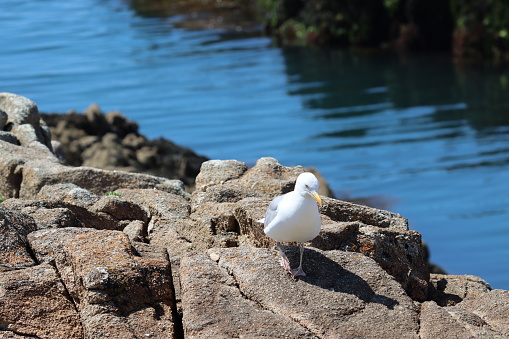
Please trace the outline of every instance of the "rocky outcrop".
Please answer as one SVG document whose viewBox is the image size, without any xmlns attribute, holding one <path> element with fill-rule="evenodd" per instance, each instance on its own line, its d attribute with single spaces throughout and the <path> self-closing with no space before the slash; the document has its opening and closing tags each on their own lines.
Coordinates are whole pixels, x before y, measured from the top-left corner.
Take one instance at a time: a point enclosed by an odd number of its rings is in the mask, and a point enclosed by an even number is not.
<svg viewBox="0 0 509 339">
<path fill-rule="evenodd" d="M 54 267 L 46 263 L 32 267 L 4 272 L 0 272 L 0 288 L 2 292 L 0 296 L 0 317 L 2 325 L 0 337 L 5 338 L 24 338 L 28 337 L 45 338 L 83 338 L 84 336 L 81 320 L 75 306 L 70 299 L 67 291 Z"/>
<path fill-rule="evenodd" d="M 123 232 L 85 228 L 42 229 L 29 235 L 29 243 L 39 263 L 52 263 L 58 272 L 80 319 L 85 337 L 92 338 L 108 337 L 123 338 L 139 338 L 145 336 L 174 338 L 175 311 L 169 260 L 166 251 L 149 245 L 131 242 Z"/>
<path fill-rule="evenodd" d="M 282 338 L 362 338 L 399 337 L 403 338 L 466 337 L 503 338 L 509 336 L 509 291 L 491 290 L 488 284 L 478 277 L 429 274 L 419 233 L 408 229 L 407 220 L 398 214 L 325 197 L 320 210 L 323 228 L 319 236 L 306 246 L 303 263 L 307 276 L 295 280 L 279 266 L 277 254 L 259 221 L 273 197 L 292 190 L 297 176 L 305 170 L 301 167 L 284 167 L 273 158 L 261 158 L 252 169 L 235 160 L 204 162 L 196 179 L 196 190 L 191 194 L 184 192 L 182 182 L 146 175 L 62 165 L 48 147 L 41 151 L 42 140 L 22 145 L 15 128 L 4 133 L 10 137 L 0 140 L 0 171 L 14 174 L 3 179 L 0 189 L 8 198 L 0 206 L 0 337 L 77 338 L 257 338 L 261 337 Z M 284 249 L 293 265 L 298 261 L 298 247 L 287 244 Z"/>
<path fill-rule="evenodd" d="M 35 103 L 29 99 L 12 93 L 0 93 L 0 139 L 27 147 L 36 149 L 40 152 L 47 153 L 52 150 L 50 132 L 48 128 L 41 119 L 38 109 Z"/>
<path fill-rule="evenodd" d="M 41 114 L 49 129 L 53 138 L 53 142 L 58 144 L 55 148 L 59 157 L 65 164 L 75 166 L 85 166 L 103 169 L 145 173 L 162 177 L 181 180 L 186 186 L 193 187 L 195 178 L 199 171 L 201 164 L 208 159 L 196 154 L 190 149 L 177 145 L 170 141 L 162 138 L 154 140 L 149 140 L 139 134 L 137 124 L 116 111 L 108 112 L 104 114 L 97 105 L 92 105 L 81 114 L 73 111 L 66 114 Z"/>
</svg>

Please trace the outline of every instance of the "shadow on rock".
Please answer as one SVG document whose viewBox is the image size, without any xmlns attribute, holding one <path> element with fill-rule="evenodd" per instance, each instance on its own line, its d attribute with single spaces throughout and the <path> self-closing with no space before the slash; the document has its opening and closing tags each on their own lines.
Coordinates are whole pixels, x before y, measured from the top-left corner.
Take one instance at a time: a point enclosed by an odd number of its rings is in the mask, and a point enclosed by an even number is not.
<svg viewBox="0 0 509 339">
<path fill-rule="evenodd" d="M 376 293 L 372 288 L 368 282 L 358 275 L 346 269 L 336 262 L 320 252 L 310 248 L 305 248 L 303 259 L 303 268 L 306 273 L 305 277 L 298 277 L 298 279 L 309 284 L 331 291 L 352 294 L 367 303 L 378 303 L 384 305 L 391 310 L 400 303 L 396 300 Z M 293 267 L 298 265 L 299 259 L 299 252 L 298 247 L 292 246 L 280 246 L 288 257 Z"/>
</svg>

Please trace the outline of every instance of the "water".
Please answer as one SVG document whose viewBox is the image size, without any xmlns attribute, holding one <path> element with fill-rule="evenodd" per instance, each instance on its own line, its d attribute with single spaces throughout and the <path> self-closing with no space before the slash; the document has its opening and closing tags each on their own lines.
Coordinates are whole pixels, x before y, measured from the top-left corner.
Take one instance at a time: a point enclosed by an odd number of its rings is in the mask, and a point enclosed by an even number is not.
<svg viewBox="0 0 509 339">
<path fill-rule="evenodd" d="M 325 52 L 306 48 L 277 48 L 267 38 L 254 34 L 245 35 L 214 29 L 204 31 L 179 28 L 176 17 L 157 18 L 140 16 L 121 0 L 81 0 L 57 1 L 3 0 L 0 4 L 0 25 L 2 29 L 0 61 L 0 90 L 21 94 L 35 101 L 43 112 L 65 112 L 71 109 L 82 111 L 92 103 L 97 103 L 105 110 L 118 110 L 139 123 L 141 132 L 150 138 L 165 137 L 211 158 L 241 160 L 251 164 L 262 156 L 273 156 L 286 166 L 301 165 L 318 167 L 339 197 L 367 198 L 378 206 L 383 206 L 408 218 L 412 228 L 420 231 L 430 247 L 433 261 L 441 265 L 451 274 L 471 274 L 481 276 L 495 288 L 509 289 L 509 224 L 509 200 L 507 196 L 509 177 L 509 75 L 507 67 L 458 65 L 438 56 L 398 56 L 376 53 Z"/>
</svg>

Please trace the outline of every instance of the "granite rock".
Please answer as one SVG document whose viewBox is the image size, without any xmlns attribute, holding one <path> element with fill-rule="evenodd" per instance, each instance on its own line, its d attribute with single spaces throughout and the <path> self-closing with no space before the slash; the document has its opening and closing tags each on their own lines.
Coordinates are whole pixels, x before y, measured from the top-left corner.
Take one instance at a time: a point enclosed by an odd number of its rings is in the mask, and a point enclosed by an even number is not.
<svg viewBox="0 0 509 339">
<path fill-rule="evenodd" d="M 184 332 L 192 337 L 203 338 L 217 335 L 221 328 L 231 329 L 230 337 L 300 337 L 331 338 L 341 333 L 342 337 L 359 338 L 394 337 L 418 338 L 418 310 L 399 284 L 372 260 L 362 255 L 340 251 L 320 251 L 312 248 L 305 251 L 304 271 L 308 272 L 307 276 L 295 281 L 278 265 L 278 252 L 265 249 L 244 247 L 238 248 L 209 250 L 210 259 L 202 255 L 183 259 L 181 270 Z M 242 321 L 238 319 L 242 314 L 229 315 L 228 304 L 233 304 L 233 310 L 254 309 L 248 313 L 248 318 Z M 240 295 L 244 297 L 241 303 L 237 301 Z M 213 286 L 209 289 L 203 288 L 209 284 Z M 264 321 L 268 315 L 272 321 Z M 298 251 L 294 250 L 292 254 L 296 256 Z"/>
<path fill-rule="evenodd" d="M 195 153 L 190 149 L 177 145 L 166 139 L 149 140 L 138 133 L 138 125 L 124 116 L 119 112 L 115 111 L 103 113 L 98 105 L 93 104 L 85 110 L 82 114 L 72 111 L 66 114 L 40 114 L 48 126 L 54 139 L 61 142 L 65 163 L 74 166 L 87 166 L 110 170 L 121 170 L 131 172 L 139 172 L 167 178 L 180 180 L 192 189 L 201 164 L 208 159 Z"/>
<path fill-rule="evenodd" d="M 12 211 L 1 205 L 0 206 L 0 272 L 9 271 L 29 267 L 36 264 L 31 256 L 27 241 L 26 236 L 37 229 L 35 221 L 28 214 Z"/>
<path fill-rule="evenodd" d="M 4 338 L 14 338 L 18 335 L 23 338 L 32 337 L 52 339 L 53 338 L 83 338 L 83 330 L 78 313 L 55 269 L 46 263 L 32 267 L 0 273 L 0 320 L 2 327 L 0 335 L 8 334 Z"/>
<path fill-rule="evenodd" d="M 54 264 L 67 290 L 79 313 L 85 336 L 90 338 L 107 337 L 137 338 L 147 334 L 157 337 L 169 337 L 173 335 L 175 314 L 170 263 L 165 251 L 144 247 L 139 252 L 123 232 L 81 228 L 44 229 L 30 234 L 30 244 L 39 262 Z"/>
<path fill-rule="evenodd" d="M 12 132 L 23 146 L 36 147 L 41 151 L 52 150 L 50 133 L 48 127 L 40 123 L 40 117 L 38 109 L 35 103 L 26 97 L 11 93 L 0 93 L 0 111 L 4 113 L 0 119 L 0 126 L 2 130 L 6 130 Z"/>
<path fill-rule="evenodd" d="M 0 338 L 38 337 L 43 338 L 163 338 L 256 337 L 289 338 L 299 337 L 322 338 L 340 337 L 354 338 L 402 337 L 406 338 L 465 337 L 505 338 L 509 336 L 509 291 L 494 290 L 479 277 L 429 274 L 426 252 L 419 233 L 408 228 L 408 221 L 399 214 L 331 198 L 329 189 L 321 191 L 323 204 L 320 208 L 322 229 L 317 237 L 305 245 L 304 266 L 307 276 L 295 280 L 279 266 L 277 252 L 270 249 L 275 243 L 265 235 L 260 221 L 272 199 L 293 189 L 297 176 L 308 168 L 282 166 L 274 158 L 262 158 L 251 168 L 236 160 L 203 162 L 193 194 L 185 193 L 183 182 L 146 174 L 63 165 L 36 131 L 35 103 L 7 96 L 15 103 L 2 106 L 0 112 L 19 110 L 22 124 L 5 121 L 3 135 L 12 139 L 0 137 L 0 194 L 7 198 L 0 207 Z M 116 113 L 104 114 L 92 106 L 84 115 L 75 115 L 73 124 L 62 123 L 59 128 L 72 127 L 75 134 L 65 134 L 73 147 L 87 149 L 104 139 L 132 150 L 145 148 L 147 157 L 136 155 L 147 166 L 154 161 L 155 148 L 136 132 L 137 126 Z M 284 244 L 283 248 L 294 267 L 300 255 L 296 244 Z"/>
</svg>

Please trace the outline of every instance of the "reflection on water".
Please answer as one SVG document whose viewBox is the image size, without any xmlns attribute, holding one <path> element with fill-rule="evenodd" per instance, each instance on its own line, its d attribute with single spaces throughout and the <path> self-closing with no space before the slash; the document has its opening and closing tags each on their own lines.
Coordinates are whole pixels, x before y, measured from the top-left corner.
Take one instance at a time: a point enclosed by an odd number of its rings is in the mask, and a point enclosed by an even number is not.
<svg viewBox="0 0 509 339">
<path fill-rule="evenodd" d="M 499 67 L 456 65 L 437 56 L 397 56 L 385 54 L 354 54 L 346 52 L 321 52 L 309 49 L 289 48 L 283 54 L 289 81 L 289 94 L 300 98 L 307 117 L 311 116 L 315 127 L 308 151 L 323 154 L 327 160 L 314 159 L 323 168 L 327 168 L 326 176 L 331 179 L 336 189 L 353 189 L 353 199 L 359 196 L 381 196 L 393 203 L 390 208 L 408 217 L 413 228 L 419 230 L 430 245 L 433 259 L 454 273 L 472 272 L 470 268 L 479 264 L 477 273 L 495 286 L 509 286 L 509 280 L 501 275 L 490 277 L 488 266 L 507 272 L 509 268 L 504 261 L 509 252 L 505 243 L 509 238 L 509 200 L 506 193 L 509 184 L 509 126 L 508 69 Z M 367 200 L 368 205 L 381 203 Z"/>
<path fill-rule="evenodd" d="M 57 1 L 3 0 L 0 4 L 0 21 L 4 23 L 3 48 L 0 58 L 0 76 L 2 90 L 22 94 L 36 101 L 43 112 L 62 112 L 72 109 L 82 110 L 95 101 L 105 110 L 118 110 L 139 123 L 141 132 L 152 138 L 164 136 L 212 158 L 236 159 L 250 163 L 263 156 L 273 156 L 286 166 L 301 165 L 318 167 L 338 196 L 389 209 L 408 218 L 412 227 L 422 233 L 431 250 L 431 259 L 453 274 L 472 274 L 481 276 L 495 287 L 509 289 L 508 240 L 509 199 L 507 193 L 509 178 L 509 72 L 504 67 L 456 65 L 438 56 L 397 56 L 380 53 L 351 53 L 344 51 L 321 51 L 305 48 L 276 48 L 270 40 L 252 31 L 216 28 L 211 30 L 184 29 L 183 16 L 158 17 L 134 11 L 121 0 Z"/>
<path fill-rule="evenodd" d="M 505 166 L 508 162 L 509 101 L 507 95 L 509 74 L 507 69 L 487 67 L 460 66 L 434 56 L 421 57 L 415 56 L 400 57 L 386 54 L 353 54 L 345 52 L 318 52 L 310 49 L 295 48 L 284 50 L 285 64 L 291 84 L 289 94 L 302 98 L 303 106 L 313 112 L 314 119 L 326 121 L 327 128 L 313 138 L 326 140 L 319 151 L 372 149 L 378 147 L 386 147 L 393 150 L 412 150 L 405 147 L 414 144 L 435 144 L 428 162 L 409 164 L 406 170 L 416 173 L 426 170 L 423 165 L 433 169 L 445 169 L 449 170 L 479 166 Z M 476 141 L 476 147 L 466 144 L 460 147 L 465 141 Z M 366 157 L 366 167 L 375 159 Z M 413 155 L 414 159 L 419 159 L 419 155 Z"/>
</svg>

